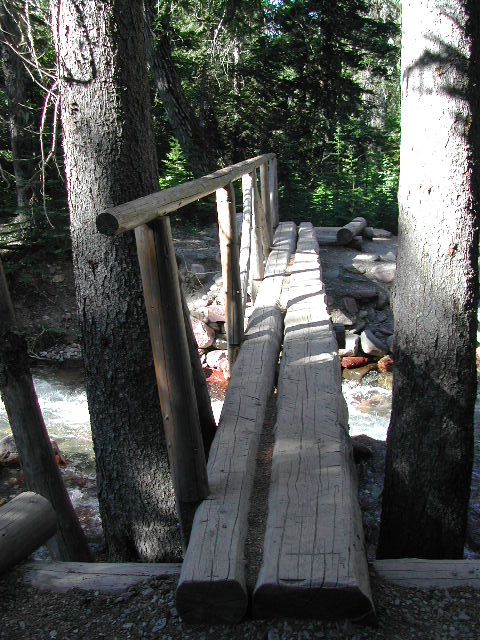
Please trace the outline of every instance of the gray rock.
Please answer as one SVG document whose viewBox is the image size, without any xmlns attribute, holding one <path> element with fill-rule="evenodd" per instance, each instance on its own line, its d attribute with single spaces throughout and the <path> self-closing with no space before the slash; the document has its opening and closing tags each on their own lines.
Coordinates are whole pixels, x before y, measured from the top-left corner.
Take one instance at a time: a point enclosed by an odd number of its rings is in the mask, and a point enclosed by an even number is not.
<svg viewBox="0 0 480 640">
<path fill-rule="evenodd" d="M 361 344 L 363 352 L 367 355 L 382 357 L 387 353 L 388 349 L 387 345 L 382 341 L 377 338 L 371 330 L 367 329 L 361 333 Z"/>
<path fill-rule="evenodd" d="M 393 236 L 391 232 L 384 229 L 374 228 L 373 230 L 375 239 L 376 238 L 389 238 Z"/>
<path fill-rule="evenodd" d="M 344 307 L 349 314 L 356 314 L 358 311 L 358 305 L 355 299 L 355 298 L 350 297 L 346 297 L 343 299 L 343 303 Z"/>
<path fill-rule="evenodd" d="M 390 251 L 385 254 L 381 256 L 381 258 L 383 261 L 390 262 L 396 262 L 396 255 L 391 251 Z"/>
<path fill-rule="evenodd" d="M 367 263 L 371 263 L 379 260 L 380 258 L 378 254 L 364 253 L 366 254 L 359 254 L 355 256 L 354 256 L 353 260 L 354 264 L 356 262 Z"/>
<path fill-rule="evenodd" d="M 386 283 L 390 283 L 394 281 L 396 270 L 396 264 L 393 262 L 385 262 L 387 263 L 380 264 L 373 267 L 371 271 L 371 275 L 378 281 Z"/>
<path fill-rule="evenodd" d="M 376 304 L 376 308 L 380 310 L 385 308 L 388 304 L 389 303 L 389 299 L 387 295 L 384 291 L 379 291 Z"/>
<path fill-rule="evenodd" d="M 354 326 L 356 322 L 356 318 L 355 314 L 350 314 L 343 311 L 339 309 L 333 309 L 331 313 L 332 322 L 335 324 L 342 324 L 346 326 L 346 327 L 350 327 Z"/>
<path fill-rule="evenodd" d="M 358 354 L 360 343 L 360 337 L 356 334 L 347 334 L 345 337 L 345 349 L 339 349 L 339 354 L 341 357 L 346 356 L 357 356 Z"/>
</svg>

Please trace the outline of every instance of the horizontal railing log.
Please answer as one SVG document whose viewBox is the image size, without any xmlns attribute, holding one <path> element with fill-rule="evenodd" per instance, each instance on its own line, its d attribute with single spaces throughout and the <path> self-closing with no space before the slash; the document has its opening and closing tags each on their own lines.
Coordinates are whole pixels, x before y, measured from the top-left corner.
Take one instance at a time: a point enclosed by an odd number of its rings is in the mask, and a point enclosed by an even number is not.
<svg viewBox="0 0 480 640">
<path fill-rule="evenodd" d="M 244 174 L 253 172 L 259 167 L 275 158 L 275 154 L 265 154 L 227 167 L 210 174 L 174 187 L 169 188 L 106 210 L 99 215 L 96 220 L 97 228 L 100 233 L 107 235 L 118 235 L 126 231 L 132 230 L 141 225 L 151 221 L 158 217 L 165 216 L 193 202 L 215 193 L 217 189 L 224 187 L 235 180 L 241 178 Z"/>
<path fill-rule="evenodd" d="M 197 200 L 216 193 L 223 282 L 226 312 L 226 328 L 229 364 L 232 368 L 244 337 L 244 319 L 248 285 L 254 302 L 258 287 L 264 276 L 264 264 L 270 253 L 274 230 L 278 224 L 277 167 L 275 154 L 264 154 L 196 179 L 105 210 L 95 219 L 99 233 L 111 236 L 134 230 L 135 234 L 164 428 L 183 541 L 187 545 L 195 508 L 209 493 L 205 461 L 214 435 L 213 419 L 196 350 L 188 312 L 182 299 L 168 215 Z M 236 209 L 233 182 L 242 178 L 243 210 L 242 245 L 240 250 L 236 225 Z"/>
</svg>

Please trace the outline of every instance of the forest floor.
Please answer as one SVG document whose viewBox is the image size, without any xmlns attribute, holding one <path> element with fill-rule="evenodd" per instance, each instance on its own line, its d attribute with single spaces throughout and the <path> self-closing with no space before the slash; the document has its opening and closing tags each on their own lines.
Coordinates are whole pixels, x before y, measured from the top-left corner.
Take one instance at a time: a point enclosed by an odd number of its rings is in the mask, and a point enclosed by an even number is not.
<svg viewBox="0 0 480 640">
<path fill-rule="evenodd" d="M 186 625 L 179 617 L 175 608 L 175 592 L 176 578 L 154 579 L 131 588 L 124 593 L 113 595 L 91 592 L 52 593 L 40 591 L 25 584 L 21 569 L 15 569 L 0 578 L 0 639 L 61 639 L 84 638 L 90 640 L 102 638 L 123 640 L 141 638 L 244 639 L 273 640 L 281 639 L 362 638 L 398 640 L 460 638 L 480 639 L 480 592 L 469 589 L 441 589 L 425 590 L 397 587 L 380 578 L 370 564 L 373 595 L 378 619 L 378 628 L 358 627 L 347 621 L 332 622 L 277 619 L 268 621 L 248 619 L 236 626 L 220 626 Z M 69 259 L 62 259 L 15 281 L 12 291 L 18 321 L 27 336 L 31 352 L 41 359 L 43 353 L 67 359 L 79 358 L 78 331 L 75 316 L 75 306 L 72 269 Z M 378 532 L 383 482 L 385 443 L 365 437 L 360 438 L 372 451 L 372 457 L 358 465 L 360 502 L 363 512 L 367 549 L 370 561 L 374 558 Z M 194 250 L 198 238 L 182 235 L 177 242 L 186 252 Z M 218 270 L 216 259 L 206 256 L 207 269 Z"/>
</svg>

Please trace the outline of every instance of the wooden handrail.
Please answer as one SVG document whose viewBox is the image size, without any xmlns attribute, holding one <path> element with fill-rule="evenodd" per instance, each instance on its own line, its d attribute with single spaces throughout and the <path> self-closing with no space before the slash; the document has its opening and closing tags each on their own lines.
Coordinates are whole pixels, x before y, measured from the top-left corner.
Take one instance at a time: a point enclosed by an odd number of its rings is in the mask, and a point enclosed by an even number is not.
<svg viewBox="0 0 480 640">
<path fill-rule="evenodd" d="M 264 277 L 264 262 L 270 252 L 273 229 L 278 223 L 276 156 L 272 153 L 257 156 L 202 177 L 105 210 L 96 219 L 97 230 L 102 234 L 114 236 L 134 229 L 161 406 L 163 423 L 184 545 L 188 543 L 195 507 L 209 492 L 205 460 L 215 430 L 210 407 L 206 406 L 203 375 L 197 371 L 200 366 L 186 308 L 182 308 L 182 299 L 168 214 L 216 192 L 219 234 L 226 313 L 226 327 L 229 363 L 232 368 L 243 338 L 245 306 L 249 281 L 253 301 L 259 283 Z M 242 264 L 240 268 L 235 199 L 232 182 L 242 177 L 243 208 Z M 257 183 L 257 168 L 260 172 L 261 193 Z"/>
<path fill-rule="evenodd" d="M 96 223 L 98 231 L 106 235 L 115 236 L 149 222 L 158 217 L 164 216 L 213 193 L 237 179 L 275 158 L 275 154 L 269 153 L 224 168 L 195 180 L 151 194 L 147 196 L 108 209 L 97 216 Z"/>
</svg>

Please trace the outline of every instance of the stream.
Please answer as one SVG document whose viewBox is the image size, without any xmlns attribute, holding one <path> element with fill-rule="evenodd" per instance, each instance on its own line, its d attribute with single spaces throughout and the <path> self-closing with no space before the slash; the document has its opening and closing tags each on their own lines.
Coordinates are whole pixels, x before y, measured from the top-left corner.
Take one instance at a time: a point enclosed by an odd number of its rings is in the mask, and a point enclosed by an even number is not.
<svg viewBox="0 0 480 640">
<path fill-rule="evenodd" d="M 51 439 L 56 441 L 67 465 L 62 467 L 64 480 L 73 504 L 89 539 L 94 542 L 101 542 L 102 536 L 96 493 L 94 456 L 91 437 L 87 402 L 81 365 L 69 366 L 37 365 L 32 370 L 35 386 L 46 425 Z M 391 392 L 390 384 L 385 385 L 383 378 L 372 371 L 361 383 L 350 381 L 343 381 L 343 391 L 349 410 L 350 432 L 352 436 L 363 434 L 377 440 L 385 441 L 390 418 Z M 471 508 L 480 515 L 480 407 L 478 396 L 475 412 L 475 461 L 472 482 L 472 493 Z M 8 488 L 15 484 L 20 474 L 19 469 L 8 467 L 2 477 L 3 493 L 8 495 Z M 214 413 L 217 421 L 221 412 L 223 388 L 211 390 Z M 5 410 L 0 401 L 0 439 L 11 434 Z"/>
</svg>

